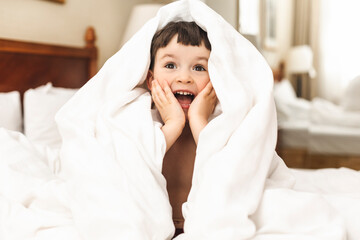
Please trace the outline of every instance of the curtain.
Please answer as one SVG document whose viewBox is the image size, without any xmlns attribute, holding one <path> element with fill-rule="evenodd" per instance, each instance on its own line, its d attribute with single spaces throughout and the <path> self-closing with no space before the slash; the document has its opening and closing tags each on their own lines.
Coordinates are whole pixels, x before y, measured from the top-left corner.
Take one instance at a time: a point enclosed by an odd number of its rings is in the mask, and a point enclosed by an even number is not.
<svg viewBox="0 0 360 240">
<path fill-rule="evenodd" d="M 311 6 L 309 0 L 296 0 L 294 3 L 294 35 L 293 40 L 294 46 L 300 45 L 309 44 L 310 34 L 310 32 L 311 10 L 310 12 Z"/>
<path fill-rule="evenodd" d="M 347 85 L 355 76 L 360 75 L 360 64 L 359 60 L 360 54 L 360 16 L 359 12 L 360 8 L 360 1 L 356 0 L 315 0 L 319 2 L 320 15 L 318 15 L 319 19 L 318 46 L 318 64 L 319 96 L 328 100 L 338 103 L 340 100 Z"/>
<path fill-rule="evenodd" d="M 311 45 L 311 37 L 313 32 L 312 29 L 312 24 L 310 24 L 312 21 L 312 4 L 314 3 L 309 0 L 294 0 L 294 20 L 293 43 L 294 46 L 303 45 L 310 45 L 314 52 L 314 48 Z M 302 88 L 301 90 L 302 94 L 301 98 L 311 99 L 315 94 L 316 86 L 315 81 L 317 79 L 312 79 L 306 74 L 302 74 Z"/>
</svg>

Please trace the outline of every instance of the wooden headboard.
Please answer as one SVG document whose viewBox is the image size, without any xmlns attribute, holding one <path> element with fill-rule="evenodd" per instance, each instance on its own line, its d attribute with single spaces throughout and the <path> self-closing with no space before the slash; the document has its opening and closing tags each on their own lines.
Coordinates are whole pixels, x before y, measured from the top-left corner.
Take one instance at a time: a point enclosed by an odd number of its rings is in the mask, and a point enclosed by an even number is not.
<svg viewBox="0 0 360 240">
<path fill-rule="evenodd" d="M 28 42 L 0 39 L 0 92 L 7 92 L 16 90 L 23 94 L 27 89 L 37 87 L 52 81 L 54 87 L 78 88 L 85 84 L 97 71 L 97 49 L 95 45 L 95 30 L 90 26 L 86 31 L 85 36 L 86 45 L 82 48 L 61 46 Z"/>
</svg>

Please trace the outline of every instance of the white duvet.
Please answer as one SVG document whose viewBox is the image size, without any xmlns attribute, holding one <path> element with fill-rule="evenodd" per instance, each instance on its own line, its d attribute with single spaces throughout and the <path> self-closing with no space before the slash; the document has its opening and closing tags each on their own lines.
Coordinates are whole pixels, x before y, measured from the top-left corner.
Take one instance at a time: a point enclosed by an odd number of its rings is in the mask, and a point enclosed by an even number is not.
<svg viewBox="0 0 360 240">
<path fill-rule="evenodd" d="M 184 232 L 177 239 L 199 240 L 220 239 L 238 240 L 243 239 L 345 239 L 351 229 L 347 223 L 346 214 L 339 213 L 332 203 L 319 194 L 291 189 L 295 178 L 275 152 L 276 134 L 276 117 L 272 94 L 272 72 L 259 52 L 217 14 L 200 1 L 186 0 L 175 2 L 162 8 L 122 49 L 106 62 L 104 66 L 58 113 L 56 119 L 63 142 L 60 152 L 36 148 L 21 134 L 0 129 L 0 239 L 149 239 L 158 240 L 171 239 L 174 231 L 165 180 L 161 172 L 162 162 L 166 146 L 160 123 L 153 121 L 151 113 L 151 95 L 142 87 L 149 64 L 150 45 L 153 34 L 168 22 L 177 20 L 194 21 L 207 31 L 212 47 L 209 63 L 209 74 L 219 100 L 221 112 L 213 118 L 200 135 L 197 149 L 192 186 L 187 202 L 183 206 L 185 221 Z"/>
</svg>

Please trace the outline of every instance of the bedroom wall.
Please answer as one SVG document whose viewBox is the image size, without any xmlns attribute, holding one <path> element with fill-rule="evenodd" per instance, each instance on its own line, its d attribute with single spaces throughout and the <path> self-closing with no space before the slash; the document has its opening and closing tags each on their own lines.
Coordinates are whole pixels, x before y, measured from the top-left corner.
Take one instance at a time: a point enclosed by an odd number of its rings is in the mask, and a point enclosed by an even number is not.
<svg viewBox="0 0 360 240">
<path fill-rule="evenodd" d="M 99 49 L 99 67 L 119 49 L 122 37 L 132 8 L 135 4 L 146 3 L 169 3 L 173 0 L 104 0 L 100 1 L 96 0 L 66 0 L 66 4 L 61 4 L 44 0 L 0 0 L 0 37 L 4 38 L 72 46 L 84 46 L 84 34 L 86 27 L 90 25 L 94 26 L 97 34 L 97 45 Z M 236 28 L 237 22 L 237 0 L 226 0 L 222 1 L 212 0 L 202 0 L 227 20 L 231 24 Z M 273 51 L 264 51 L 265 56 L 271 65 L 276 65 L 279 60 L 283 58 L 290 44 L 290 36 L 286 36 L 279 39 L 279 44 L 280 48 Z M 288 15 L 290 11 L 281 11 L 280 12 L 286 14 L 278 16 L 278 22 L 279 36 L 284 36 L 281 32 L 289 28 L 290 23 Z M 290 8 L 293 1 L 284 0 L 281 0 L 280 8 Z"/>
<path fill-rule="evenodd" d="M 205 3 L 215 11 L 219 14 L 228 22 L 235 28 L 237 27 L 237 14 L 238 14 L 237 10 L 238 4 L 238 0 L 221 0 L 223 1 L 215 0 L 204 0 Z"/>
<path fill-rule="evenodd" d="M 84 38 L 85 29 L 90 25 L 94 26 L 97 34 L 97 45 L 99 49 L 99 67 L 101 67 L 105 61 L 117 51 L 120 45 L 121 37 L 125 28 L 132 6 L 138 3 L 144 3 L 155 2 L 152 0 L 104 0 L 100 1 L 96 0 L 66 0 L 66 4 L 61 4 L 44 0 L 0 0 L 0 38 L 39 42 L 81 47 L 85 45 Z"/>
</svg>

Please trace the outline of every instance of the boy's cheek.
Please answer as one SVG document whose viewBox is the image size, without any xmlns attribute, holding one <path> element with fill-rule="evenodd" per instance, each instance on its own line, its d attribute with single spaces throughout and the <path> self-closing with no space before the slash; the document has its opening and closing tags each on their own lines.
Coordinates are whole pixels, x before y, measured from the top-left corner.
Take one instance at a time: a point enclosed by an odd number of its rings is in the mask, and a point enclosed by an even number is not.
<svg viewBox="0 0 360 240">
<path fill-rule="evenodd" d="M 163 89 L 166 87 L 164 86 L 169 86 L 170 88 L 170 85 L 167 80 L 163 79 L 159 80 L 158 80 L 160 85 L 162 88 Z"/>
<path fill-rule="evenodd" d="M 210 81 L 208 80 L 203 82 L 202 83 L 200 87 L 199 85 L 199 90 L 200 88 L 202 92 L 203 88 L 204 90 L 205 88 Z"/>
</svg>

